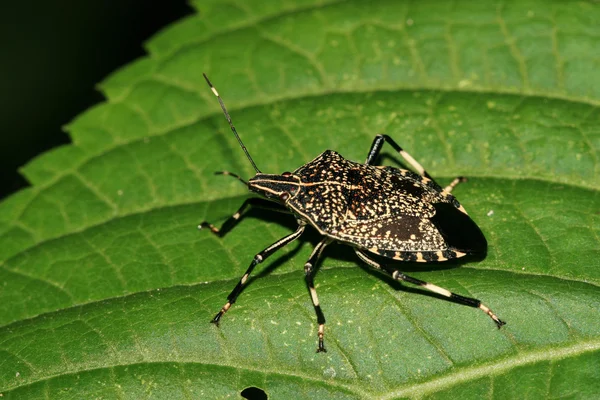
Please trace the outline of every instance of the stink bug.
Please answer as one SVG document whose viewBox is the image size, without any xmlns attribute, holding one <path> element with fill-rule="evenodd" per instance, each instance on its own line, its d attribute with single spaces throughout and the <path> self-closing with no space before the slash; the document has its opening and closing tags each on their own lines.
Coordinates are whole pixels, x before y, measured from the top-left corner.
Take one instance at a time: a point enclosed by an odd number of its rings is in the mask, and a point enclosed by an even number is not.
<svg viewBox="0 0 600 400">
<path fill-rule="evenodd" d="M 376 258 L 415 262 L 436 262 L 459 258 L 468 255 L 486 255 L 487 241 L 479 228 L 451 192 L 458 183 L 465 181 L 463 177 L 456 178 L 445 189 L 438 185 L 419 163 L 387 135 L 376 135 L 364 164 L 348 161 L 335 151 L 327 150 L 312 161 L 291 172 L 280 174 L 264 174 L 257 167 L 240 138 L 220 96 L 205 74 L 202 75 L 217 98 L 232 131 L 256 172 L 255 176 L 247 181 L 236 175 L 225 171 L 220 174 L 230 175 L 247 185 L 249 190 L 271 201 L 269 207 L 275 211 L 291 213 L 297 219 L 298 227 L 295 232 L 282 238 L 255 255 L 247 270 L 228 297 L 228 301 L 210 322 L 217 324 L 239 296 L 255 266 L 277 251 L 301 236 L 308 224 L 313 227 L 324 237 L 315 247 L 304 267 L 305 276 L 318 322 L 318 352 L 325 352 L 324 341 L 325 318 L 320 306 L 313 280 L 316 264 L 326 246 L 335 241 L 351 246 L 358 257 L 369 266 L 389 274 L 393 279 L 414 284 L 468 306 L 478 308 L 492 318 L 498 328 L 506 324 L 479 300 L 462 296 L 441 287 L 406 275 L 393 266 L 380 262 Z M 416 172 L 384 166 L 373 165 L 385 142 L 390 144 Z M 199 228 L 208 228 L 215 234 L 221 237 L 233 227 L 248 206 L 259 205 L 260 198 L 250 198 L 219 228 L 207 222 L 200 223 Z"/>
</svg>

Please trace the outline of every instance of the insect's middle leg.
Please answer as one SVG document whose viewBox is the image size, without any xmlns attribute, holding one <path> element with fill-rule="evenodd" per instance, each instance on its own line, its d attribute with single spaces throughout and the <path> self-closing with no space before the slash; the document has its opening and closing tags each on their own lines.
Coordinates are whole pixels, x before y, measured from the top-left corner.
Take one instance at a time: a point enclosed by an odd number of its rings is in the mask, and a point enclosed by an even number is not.
<svg viewBox="0 0 600 400">
<path fill-rule="evenodd" d="M 393 279 L 409 283 L 420 286 L 430 291 L 451 299 L 461 304 L 480 309 L 492 319 L 498 328 L 500 328 L 506 323 L 499 319 L 486 305 L 482 304 L 480 300 L 459 295 L 452 292 L 444 288 L 438 286 L 406 275 L 395 268 L 378 262 L 372 259 L 362 251 L 358 249 L 354 249 L 359 258 L 373 268 L 382 270 L 392 276 Z"/>
<path fill-rule="evenodd" d="M 228 310 L 235 301 L 243 289 L 249 277 L 255 266 L 264 261 L 268 257 L 278 250 L 295 240 L 302 234 L 305 229 L 305 224 L 300 224 L 295 232 L 277 241 L 262 251 L 255 255 L 250 265 L 238 283 L 227 298 L 227 302 L 215 316 L 211 322 L 218 325 L 219 322 L 224 313 L 228 311 Z"/>
<path fill-rule="evenodd" d="M 324 332 L 325 318 L 320 306 L 313 279 L 317 269 L 315 267 L 325 247 L 331 243 L 331 239 L 327 238 L 318 243 L 313 250 L 309 258 L 305 264 L 304 271 L 305 269 L 305 277 L 317 318 L 317 321 L 319 325 L 318 330 L 318 346 L 317 353 L 322 352 L 326 352 L 324 345 Z"/>
</svg>

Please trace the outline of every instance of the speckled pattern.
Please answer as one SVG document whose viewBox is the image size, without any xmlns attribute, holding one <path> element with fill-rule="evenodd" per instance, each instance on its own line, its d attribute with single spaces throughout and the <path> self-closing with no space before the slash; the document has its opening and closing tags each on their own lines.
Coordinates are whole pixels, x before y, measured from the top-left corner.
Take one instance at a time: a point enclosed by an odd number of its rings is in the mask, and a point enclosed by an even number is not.
<svg viewBox="0 0 600 400">
<path fill-rule="evenodd" d="M 423 262 L 442 261 L 463 256 L 475 250 L 468 246 L 455 247 L 451 240 L 445 239 L 435 218 L 436 210 L 435 204 L 444 203 L 457 213 L 463 214 L 465 221 L 470 219 L 454 196 L 444 190 L 432 180 L 411 171 L 389 167 L 361 164 L 347 160 L 335 151 L 327 150 L 315 159 L 291 173 L 280 175 L 259 174 L 249 181 L 250 190 L 286 198 L 281 200 L 298 218 L 315 227 L 322 234 L 335 240 L 363 249 L 381 256 L 398 260 Z"/>
</svg>

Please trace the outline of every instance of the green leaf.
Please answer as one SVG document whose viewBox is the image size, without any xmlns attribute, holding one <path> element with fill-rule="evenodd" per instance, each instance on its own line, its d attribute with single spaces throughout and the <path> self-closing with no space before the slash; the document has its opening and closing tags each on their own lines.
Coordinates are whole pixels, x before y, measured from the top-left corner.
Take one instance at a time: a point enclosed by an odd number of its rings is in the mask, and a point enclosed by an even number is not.
<svg viewBox="0 0 600 400">
<path fill-rule="evenodd" d="M 108 100 L 79 116 L 67 127 L 74 143 L 44 154 L 22 169 L 32 186 L 0 203 L 0 389 L 3 398 L 234 398 L 246 387 L 260 387 L 272 398 L 591 398 L 600 396 L 600 111 L 599 7 L 594 3 L 543 1 L 489 3 L 424 1 L 401 2 L 323 1 L 306 0 L 285 3 L 196 1 L 197 14 L 160 33 L 147 44 L 149 56 L 122 69 L 100 85 Z M 218 328 L 207 322 L 217 312 L 256 252 L 294 230 L 294 219 L 253 210 L 222 240 L 195 227 L 205 219 L 221 224 L 243 202 L 247 190 L 235 180 L 211 174 L 216 170 L 231 170 L 247 178 L 253 171 L 231 134 L 217 102 L 203 80 L 205 71 L 220 91 L 248 148 L 262 171 L 276 173 L 297 168 L 327 149 L 335 149 L 349 159 L 363 161 L 375 133 L 387 132 L 444 184 L 460 174 L 470 178 L 453 191 L 489 239 L 487 259 L 458 265 L 401 265 L 412 275 L 485 302 L 509 323 L 499 332 L 483 313 L 396 283 L 362 266 L 351 250 L 338 244 L 327 249 L 316 283 L 326 320 L 326 354 L 316 354 L 316 319 L 304 281 L 303 266 L 319 236 L 313 231 L 264 262 Z M 385 148 L 384 164 L 400 167 L 392 148 Z"/>
</svg>

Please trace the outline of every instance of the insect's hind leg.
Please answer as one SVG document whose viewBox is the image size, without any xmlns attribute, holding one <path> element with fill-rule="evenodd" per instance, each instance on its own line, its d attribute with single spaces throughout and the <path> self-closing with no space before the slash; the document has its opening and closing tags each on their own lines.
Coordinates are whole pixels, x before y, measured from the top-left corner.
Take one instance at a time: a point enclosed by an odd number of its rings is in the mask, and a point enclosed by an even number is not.
<svg viewBox="0 0 600 400">
<path fill-rule="evenodd" d="M 209 228 L 211 232 L 219 237 L 223 237 L 231 230 L 232 230 L 240 218 L 243 212 L 250 206 L 267 210 L 290 214 L 290 211 L 276 203 L 260 198 L 250 198 L 245 200 L 239 209 L 223 223 L 221 227 L 219 228 L 210 223 L 205 221 L 198 225 L 198 229 Z"/>
<path fill-rule="evenodd" d="M 413 284 L 424 288 L 430 291 L 451 299 L 461 304 L 480 309 L 492 319 L 498 328 L 501 328 L 506 323 L 499 319 L 486 305 L 482 304 L 480 300 L 459 295 L 452 292 L 444 288 L 438 286 L 406 275 L 395 268 L 379 263 L 372 259 L 359 249 L 354 249 L 359 258 L 373 268 L 382 270 L 392 276 L 393 279 Z"/>
<path fill-rule="evenodd" d="M 235 301 L 243 289 L 249 277 L 255 266 L 262 262 L 275 252 L 298 238 L 302 234 L 305 229 L 305 224 L 300 224 L 295 232 L 277 241 L 262 251 L 255 255 L 250 265 L 238 283 L 227 298 L 227 302 L 210 322 L 214 323 L 218 325 L 220 320 L 224 313 L 228 311 L 228 310 Z"/>
<path fill-rule="evenodd" d="M 444 191 L 448 193 L 452 193 L 450 192 L 459 184 L 467 181 L 467 178 L 463 176 L 458 176 L 460 177 L 455 178 L 449 185 L 444 188 Z"/>
<path fill-rule="evenodd" d="M 389 143 L 419 175 L 429 179 L 437 184 L 435 181 L 423 167 L 420 163 L 415 160 L 412 156 L 401 148 L 389 135 L 379 134 L 374 139 L 368 154 L 365 164 L 372 165 L 377 157 L 380 153 L 382 147 L 385 142 Z M 454 179 L 449 185 L 444 188 L 444 192 L 449 193 L 460 183 L 468 181 L 465 177 L 461 176 Z"/>
<path fill-rule="evenodd" d="M 380 153 L 382 147 L 385 142 L 389 143 L 405 160 L 418 174 L 427 178 L 433 180 L 433 179 L 426 171 L 421 164 L 414 159 L 411 155 L 402 149 L 390 136 L 383 134 L 377 134 L 373 141 L 366 160 L 365 164 L 369 165 L 373 165 L 377 157 Z"/>
<path fill-rule="evenodd" d="M 317 318 L 317 321 L 319 325 L 318 330 L 318 346 L 317 353 L 327 351 L 324 346 L 324 334 L 325 318 L 320 306 L 313 279 L 316 271 L 315 267 L 325 247 L 331 243 L 331 239 L 327 238 L 317 244 L 310 256 L 304 267 L 305 273 L 305 277 Z"/>
</svg>

